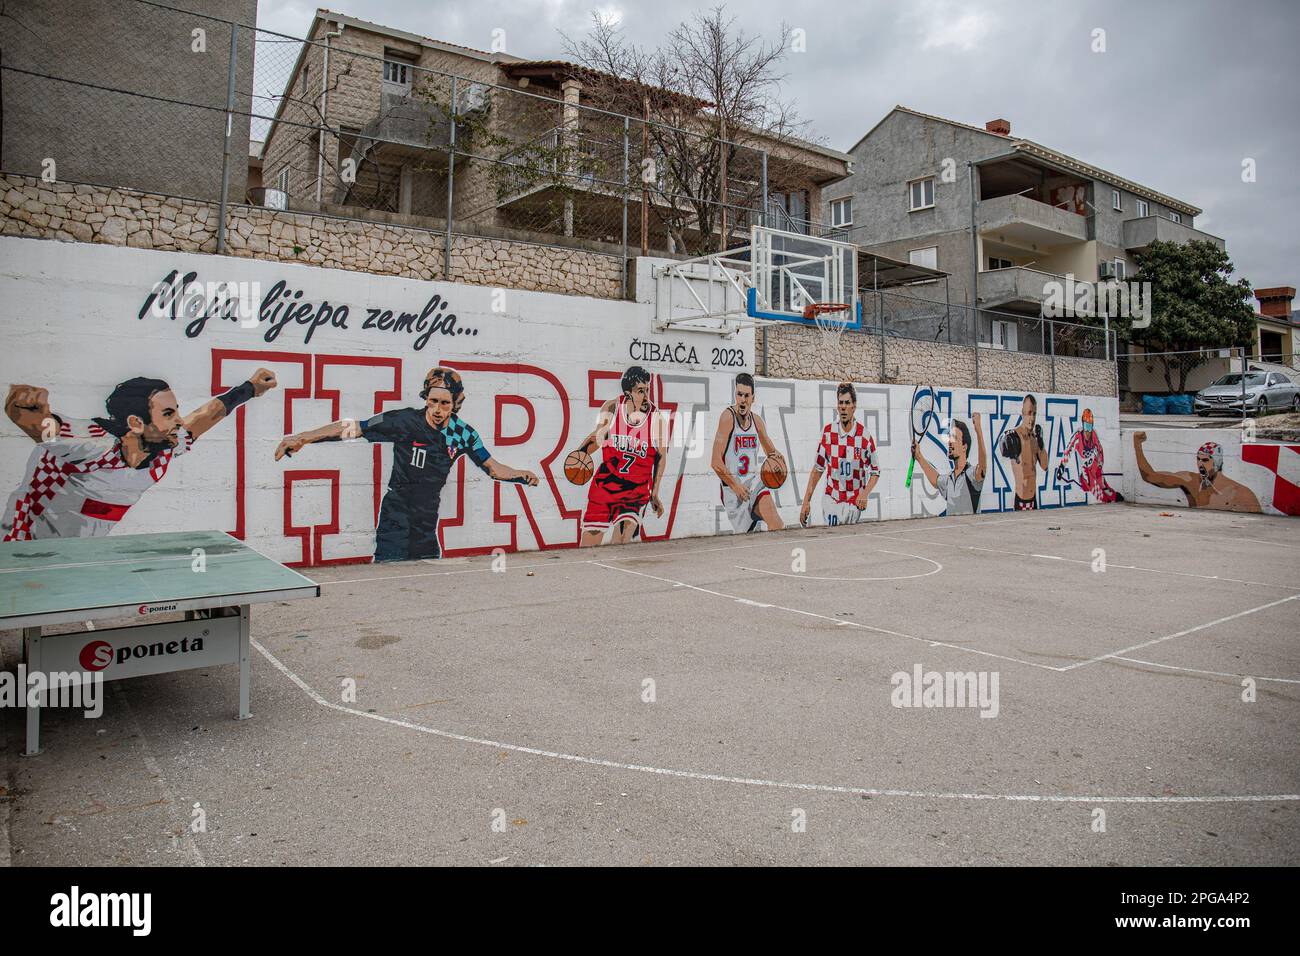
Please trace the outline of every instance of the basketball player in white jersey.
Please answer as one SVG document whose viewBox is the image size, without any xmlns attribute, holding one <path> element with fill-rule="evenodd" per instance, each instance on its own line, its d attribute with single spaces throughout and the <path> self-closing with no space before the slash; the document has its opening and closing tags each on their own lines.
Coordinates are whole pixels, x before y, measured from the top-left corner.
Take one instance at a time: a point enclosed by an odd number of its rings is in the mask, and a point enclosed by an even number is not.
<svg viewBox="0 0 1300 956">
<path fill-rule="evenodd" d="M 822 510 L 827 526 L 858 523 L 880 476 L 874 440 L 861 422 L 856 421 L 856 392 L 852 382 L 839 383 L 837 390 L 837 420 L 827 424 L 823 430 L 814 466 L 809 475 L 800 515 L 800 523 L 806 526 L 809 518 L 812 495 L 822 474 L 827 476 L 822 498 Z"/>
<path fill-rule="evenodd" d="M 0 535 L 5 541 L 100 536 L 110 533 L 133 505 L 166 474 L 174 458 L 189 451 L 195 441 L 240 405 L 277 386 L 274 373 L 259 368 L 250 379 L 205 403 L 188 415 L 181 415 L 175 395 L 166 381 L 140 377 L 118 384 L 106 401 L 107 417 L 82 422 L 51 412 L 46 389 L 23 385 L 12 385 L 4 407 L 11 420 L 36 443 L 22 481 L 12 494 L 0 520 Z"/>
<path fill-rule="evenodd" d="M 745 533 L 756 530 L 761 522 L 770 530 L 782 530 L 784 525 L 779 515 L 770 489 L 763 485 L 760 474 L 759 448 L 769 458 L 776 460 L 785 470 L 785 461 L 768 436 L 763 420 L 752 408 L 754 397 L 754 382 L 750 373 L 739 373 L 735 379 L 735 405 L 722 410 L 713 447 L 711 466 L 721 481 L 720 496 L 735 533 Z"/>
</svg>

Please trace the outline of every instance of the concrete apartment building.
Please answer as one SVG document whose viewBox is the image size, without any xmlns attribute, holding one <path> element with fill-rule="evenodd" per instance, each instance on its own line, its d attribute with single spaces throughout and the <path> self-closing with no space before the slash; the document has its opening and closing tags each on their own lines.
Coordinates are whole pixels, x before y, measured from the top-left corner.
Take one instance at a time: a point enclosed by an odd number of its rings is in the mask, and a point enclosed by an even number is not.
<svg viewBox="0 0 1300 956">
<path fill-rule="evenodd" d="M 622 118 L 583 109 L 585 70 L 560 60 L 536 60 L 470 49 L 323 9 L 316 12 L 304 46 L 292 68 L 261 156 L 263 184 L 286 195 L 289 208 L 305 210 L 330 206 L 440 219 L 448 214 L 448 160 L 451 132 L 446 113 L 455 76 L 458 124 L 451 214 L 455 223 L 556 234 L 606 242 L 622 242 L 624 154 Z M 791 225 L 805 230 L 822 204 L 821 188 L 848 175 L 848 155 L 815 144 L 776 142 L 757 134 L 745 137 L 756 147 L 753 178 L 730 182 L 727 196 L 757 196 L 759 150 L 769 151 L 769 207 Z M 639 134 L 633 126 L 629 175 L 636 203 L 629 218 L 629 242 L 639 243 Z M 658 217 L 650 215 L 650 248 L 661 251 L 673 247 Z M 556 188 L 553 162 L 568 163 L 568 189 Z M 695 103 L 695 117 L 676 115 L 677 124 L 705 126 L 702 104 Z M 308 126 L 339 127 L 342 135 L 323 138 Z M 347 159 L 355 165 L 355 182 L 339 174 Z M 728 229 L 745 228 L 733 215 Z"/>
<path fill-rule="evenodd" d="M 188 198 L 218 199 L 221 192 L 231 26 L 228 21 L 252 25 L 256 20 L 257 0 L 205 0 L 199 13 L 184 13 L 132 0 L 28 0 L 7 6 L 3 23 L 5 37 L 3 99 L 4 126 L 0 170 L 41 177 L 51 159 L 57 181 L 123 186 Z M 240 30 L 236 72 L 236 112 L 232 129 L 229 195 L 237 199 L 244 197 L 249 143 L 249 97 L 253 76 L 253 30 Z M 77 83 L 157 97 L 146 99 Z"/>
<path fill-rule="evenodd" d="M 1036 318 L 1040 316 L 1048 285 L 1071 273 L 1079 283 L 1125 277 L 1134 271 L 1132 255 L 1155 241 L 1207 241 L 1223 248 L 1224 240 L 1193 228 L 1199 208 L 1029 140 L 1012 136 L 1008 120 L 992 120 L 983 129 L 897 106 L 850 149 L 854 174 L 823 191 L 823 223 L 867 250 L 950 273 L 946 291 L 940 282 L 909 287 L 908 294 L 951 301 Z M 1033 322 L 1028 336 L 1015 320 L 984 315 L 979 341 L 1006 348 L 1039 351 L 1041 323 Z"/>
</svg>

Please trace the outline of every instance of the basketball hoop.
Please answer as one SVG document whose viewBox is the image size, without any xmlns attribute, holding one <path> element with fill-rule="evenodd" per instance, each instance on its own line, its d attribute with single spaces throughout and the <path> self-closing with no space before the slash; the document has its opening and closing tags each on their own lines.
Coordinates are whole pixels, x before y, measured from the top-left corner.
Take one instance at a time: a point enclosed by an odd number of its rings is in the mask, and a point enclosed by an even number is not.
<svg viewBox="0 0 1300 956">
<path fill-rule="evenodd" d="M 839 358 L 839 345 L 842 334 L 849 323 L 848 318 L 851 308 L 848 303 L 826 302 L 807 304 L 803 310 L 803 317 L 813 322 L 819 333 L 822 354 L 820 358 L 824 367 L 823 374 L 831 374 L 830 368 L 824 368 Z"/>
</svg>

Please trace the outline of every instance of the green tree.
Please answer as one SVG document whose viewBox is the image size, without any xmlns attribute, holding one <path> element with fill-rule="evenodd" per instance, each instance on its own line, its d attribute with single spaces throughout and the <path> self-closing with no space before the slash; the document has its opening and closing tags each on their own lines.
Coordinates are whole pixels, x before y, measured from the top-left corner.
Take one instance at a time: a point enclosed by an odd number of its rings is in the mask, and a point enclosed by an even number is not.
<svg viewBox="0 0 1300 956">
<path fill-rule="evenodd" d="M 1234 267 L 1226 252 L 1210 242 L 1194 241 L 1183 244 L 1155 240 L 1146 250 L 1134 254 L 1138 268 L 1131 281 L 1151 284 L 1151 322 L 1147 328 L 1132 328 L 1130 319 L 1113 319 L 1120 327 L 1120 336 L 1150 352 L 1166 351 L 1199 353 L 1163 360 L 1165 381 L 1171 392 L 1183 392 L 1188 373 L 1212 357 L 1208 350 L 1250 345 L 1254 335 L 1255 315 L 1252 287 L 1246 279 L 1230 280 Z"/>
</svg>

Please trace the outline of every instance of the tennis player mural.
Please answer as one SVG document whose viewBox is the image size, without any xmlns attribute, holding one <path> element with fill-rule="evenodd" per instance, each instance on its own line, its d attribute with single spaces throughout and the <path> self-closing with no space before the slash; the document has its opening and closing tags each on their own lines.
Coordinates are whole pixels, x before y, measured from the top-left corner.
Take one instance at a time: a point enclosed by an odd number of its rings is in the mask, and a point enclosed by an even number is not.
<svg viewBox="0 0 1300 956">
<path fill-rule="evenodd" d="M 914 461 L 919 464 L 926 479 L 943 497 L 946 503 L 946 515 L 972 514 L 978 511 L 986 474 L 984 451 L 984 437 L 980 416 L 977 412 L 972 417 L 974 435 L 965 421 L 952 418 L 948 432 L 948 458 L 950 467 L 947 473 L 941 475 L 926 458 L 917 439 L 913 438 L 911 453 Z"/>
</svg>

